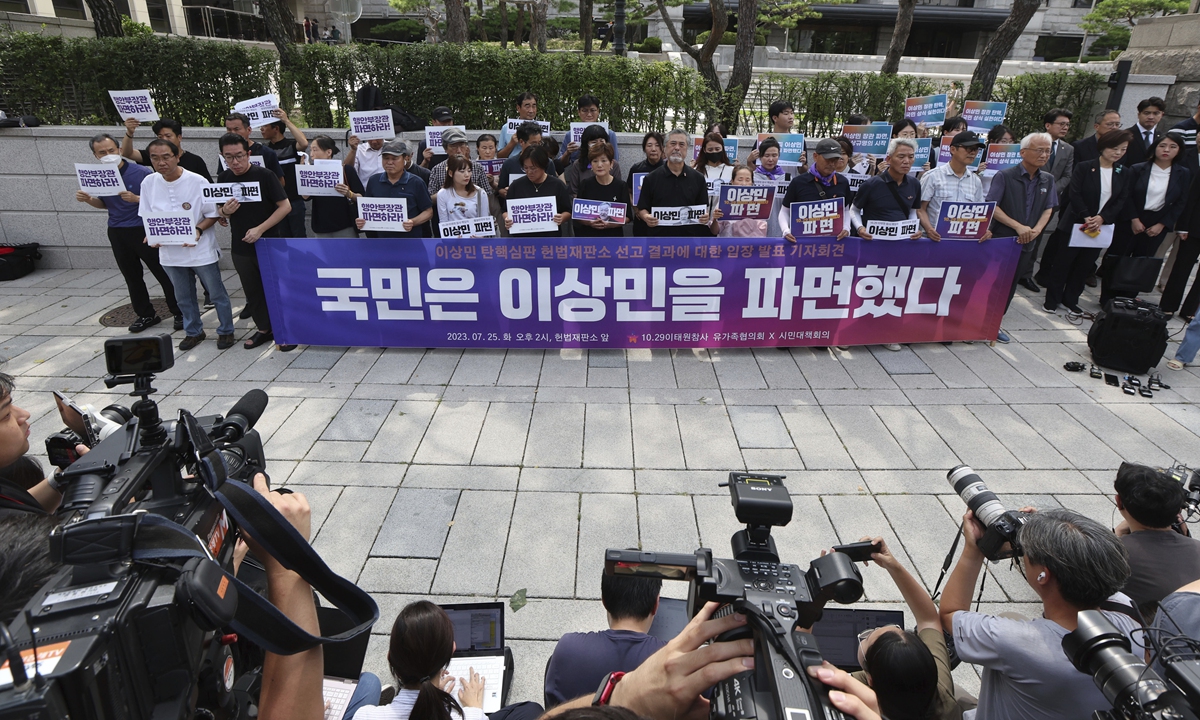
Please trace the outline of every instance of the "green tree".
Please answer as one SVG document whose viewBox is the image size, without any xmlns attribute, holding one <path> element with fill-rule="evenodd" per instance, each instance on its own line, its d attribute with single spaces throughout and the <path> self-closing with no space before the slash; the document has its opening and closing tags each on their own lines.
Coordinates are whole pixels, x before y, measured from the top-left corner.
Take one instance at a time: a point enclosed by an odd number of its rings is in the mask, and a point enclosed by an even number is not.
<svg viewBox="0 0 1200 720">
<path fill-rule="evenodd" d="M 122 37 L 124 33 L 121 17 L 113 0 L 85 0 L 88 8 L 92 15 L 94 28 L 97 37 Z"/>
<path fill-rule="evenodd" d="M 1036 12 L 1041 7 L 1043 0 L 1014 0 L 1013 5 L 1008 18 L 1002 23 L 984 49 L 973 73 L 965 99 L 978 100 L 990 100 L 1002 63 Z"/>
<path fill-rule="evenodd" d="M 1101 0 L 1081 21 L 1080 25 L 1088 34 L 1105 35 L 1117 30 L 1127 30 L 1136 25 L 1139 19 L 1161 15 L 1173 15 L 1188 11 L 1188 0 Z"/>
<path fill-rule="evenodd" d="M 426 42 L 436 44 L 442 39 L 440 26 L 446 19 L 445 9 L 437 7 L 437 0 L 389 0 L 389 5 L 402 13 L 419 15 L 426 29 Z M 453 0 L 447 0 L 447 4 Z"/>
</svg>

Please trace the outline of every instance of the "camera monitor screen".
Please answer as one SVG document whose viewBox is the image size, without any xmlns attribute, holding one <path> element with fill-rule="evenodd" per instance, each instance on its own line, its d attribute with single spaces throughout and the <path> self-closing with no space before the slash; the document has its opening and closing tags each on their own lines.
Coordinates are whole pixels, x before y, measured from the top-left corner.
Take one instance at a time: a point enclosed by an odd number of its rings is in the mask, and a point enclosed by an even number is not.
<svg viewBox="0 0 1200 720">
<path fill-rule="evenodd" d="M 816 636 L 823 659 L 840 668 L 851 671 L 860 669 L 858 661 L 858 634 L 863 631 L 891 625 L 904 626 L 904 611 L 895 610 L 825 608 L 821 620 L 815 623 L 811 632 Z"/>
<path fill-rule="evenodd" d="M 120 339 L 113 338 L 105 342 L 106 365 L 110 374 L 119 375 L 160 372 L 173 366 L 173 356 L 170 336 L 160 335 L 140 338 Z"/>
</svg>

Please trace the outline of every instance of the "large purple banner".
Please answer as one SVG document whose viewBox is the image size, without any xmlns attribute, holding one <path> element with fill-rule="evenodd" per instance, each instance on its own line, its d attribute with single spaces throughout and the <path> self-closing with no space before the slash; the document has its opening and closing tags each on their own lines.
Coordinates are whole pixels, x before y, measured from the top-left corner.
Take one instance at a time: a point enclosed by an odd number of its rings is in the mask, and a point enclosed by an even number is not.
<svg viewBox="0 0 1200 720">
<path fill-rule="evenodd" d="M 813 238 L 794 244 L 781 239 L 703 238 L 513 238 L 466 241 L 387 239 L 261 239 L 257 246 L 276 342 L 344 346 L 538 348 L 712 347 L 846 345 L 993 339 L 997 334 L 1020 248 L 1010 237 L 974 243 Z"/>
</svg>

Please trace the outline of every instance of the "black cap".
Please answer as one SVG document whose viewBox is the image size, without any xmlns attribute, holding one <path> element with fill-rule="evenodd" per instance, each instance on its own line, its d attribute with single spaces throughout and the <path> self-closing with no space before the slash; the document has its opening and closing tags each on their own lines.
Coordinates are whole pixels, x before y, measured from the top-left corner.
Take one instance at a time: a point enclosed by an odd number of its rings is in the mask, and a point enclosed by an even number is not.
<svg viewBox="0 0 1200 720">
<path fill-rule="evenodd" d="M 953 138 L 951 142 L 951 147 L 982 147 L 987 144 L 980 139 L 976 133 L 968 130 L 957 133 Z"/>
<path fill-rule="evenodd" d="M 441 122 L 453 119 L 453 113 L 449 108 L 444 106 L 440 106 L 433 109 L 431 116 L 434 121 Z"/>
</svg>

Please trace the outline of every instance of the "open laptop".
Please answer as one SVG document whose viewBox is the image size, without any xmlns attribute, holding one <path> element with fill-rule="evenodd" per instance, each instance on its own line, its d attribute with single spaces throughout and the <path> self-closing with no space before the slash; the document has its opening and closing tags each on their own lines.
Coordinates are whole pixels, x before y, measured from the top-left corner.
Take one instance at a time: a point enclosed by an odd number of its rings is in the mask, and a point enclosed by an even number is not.
<svg viewBox="0 0 1200 720">
<path fill-rule="evenodd" d="M 487 715 L 501 709 L 504 693 L 505 664 L 504 641 L 504 604 L 500 602 L 481 602 L 476 603 L 444 604 L 440 606 L 448 614 L 454 625 L 456 649 L 448 667 L 449 672 L 456 680 L 468 677 L 471 668 L 485 679 L 483 710 Z"/>
<path fill-rule="evenodd" d="M 324 672 L 322 692 L 325 703 L 324 720 L 341 720 L 356 688 L 361 673 L 370 634 L 365 632 L 353 638 L 337 643 L 328 643 L 323 646 Z M 327 636 L 350 630 L 354 625 L 345 614 L 335 608 L 318 607 L 318 616 L 321 634 Z"/>
<path fill-rule="evenodd" d="M 905 618 L 902 610 L 850 609 L 825 607 L 822 618 L 811 630 L 817 639 L 822 658 L 845 671 L 855 671 L 860 669 L 858 661 L 858 633 L 870 629 L 891 625 L 904 626 Z"/>
</svg>

